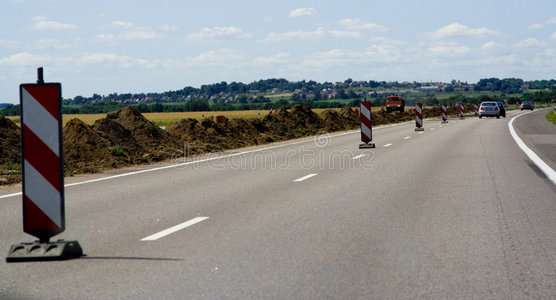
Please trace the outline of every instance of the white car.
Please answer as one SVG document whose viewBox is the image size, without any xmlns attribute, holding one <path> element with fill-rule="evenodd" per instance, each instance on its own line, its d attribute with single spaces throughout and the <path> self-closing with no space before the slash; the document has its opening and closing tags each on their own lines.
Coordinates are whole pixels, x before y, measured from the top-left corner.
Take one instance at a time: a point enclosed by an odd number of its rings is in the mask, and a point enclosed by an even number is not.
<svg viewBox="0 0 556 300">
<path fill-rule="evenodd" d="M 493 101 L 485 101 L 480 104 L 479 111 L 479 118 L 482 118 L 483 116 L 488 117 L 493 117 L 500 118 L 500 114 L 501 112 L 497 102 Z"/>
</svg>

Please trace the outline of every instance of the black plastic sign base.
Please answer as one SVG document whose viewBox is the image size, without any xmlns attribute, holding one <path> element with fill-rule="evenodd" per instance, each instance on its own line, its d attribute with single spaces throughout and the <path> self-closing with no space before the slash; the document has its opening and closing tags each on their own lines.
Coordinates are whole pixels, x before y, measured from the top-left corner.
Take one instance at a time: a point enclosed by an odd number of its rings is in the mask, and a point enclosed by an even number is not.
<svg viewBox="0 0 556 300">
<path fill-rule="evenodd" d="M 25 243 L 15 244 L 11 246 L 9 253 L 6 259 L 6 262 L 18 262 L 41 261 L 66 260 L 68 259 L 77 258 L 83 255 L 83 252 L 81 247 L 77 241 L 69 241 L 59 240 L 56 242 L 41 243 L 38 241 L 31 243 Z"/>
<path fill-rule="evenodd" d="M 424 128 L 422 127 L 417 127 L 416 126 L 415 131 L 424 131 Z"/>
<path fill-rule="evenodd" d="M 374 148 L 375 148 L 375 144 L 373 143 L 364 143 L 366 144 L 361 144 L 359 145 L 359 149 Z"/>
</svg>

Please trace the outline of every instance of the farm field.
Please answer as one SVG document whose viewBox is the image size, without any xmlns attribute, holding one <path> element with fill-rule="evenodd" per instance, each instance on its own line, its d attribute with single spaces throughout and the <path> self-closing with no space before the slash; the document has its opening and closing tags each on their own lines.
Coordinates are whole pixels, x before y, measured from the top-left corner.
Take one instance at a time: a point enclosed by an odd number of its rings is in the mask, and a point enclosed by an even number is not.
<svg viewBox="0 0 556 300">
<path fill-rule="evenodd" d="M 262 119 L 270 113 L 266 110 L 244 110 L 242 111 L 216 111 L 194 112 L 175 112 L 153 113 L 144 113 L 143 116 L 152 122 L 160 126 L 168 126 L 178 122 L 183 119 L 191 118 L 193 119 L 202 120 L 203 116 L 206 118 L 216 115 L 222 115 L 230 119 L 245 119 L 250 120 L 257 119 L 260 113 Z M 63 122 L 64 126 L 71 120 L 75 118 L 79 119 L 88 125 L 92 125 L 95 121 L 106 117 L 106 114 L 63 114 Z M 339 107 L 338 109 L 313 109 L 314 112 L 320 115 L 324 110 L 333 110 L 340 111 Z M 19 125 L 20 119 L 19 115 L 12 117 L 7 117 Z M 380 111 L 381 107 L 373 107 L 372 112 Z"/>
</svg>

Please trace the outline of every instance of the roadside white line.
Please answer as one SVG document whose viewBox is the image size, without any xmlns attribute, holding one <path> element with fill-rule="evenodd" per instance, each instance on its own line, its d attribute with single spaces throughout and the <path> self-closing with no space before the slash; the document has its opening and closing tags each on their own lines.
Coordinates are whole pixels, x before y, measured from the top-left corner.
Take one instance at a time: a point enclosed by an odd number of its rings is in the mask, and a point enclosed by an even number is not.
<svg viewBox="0 0 556 300">
<path fill-rule="evenodd" d="M 317 173 L 314 173 L 307 175 L 294 180 L 294 182 L 300 182 L 308 179 L 317 175 Z"/>
<path fill-rule="evenodd" d="M 556 171 L 554 170 L 547 164 L 533 151 L 525 144 L 517 134 L 513 126 L 513 123 L 515 119 L 521 116 L 531 113 L 531 112 L 518 115 L 512 118 L 508 124 L 509 130 L 512 136 L 517 144 L 521 149 L 535 164 L 555 185 L 556 183 Z"/>
<path fill-rule="evenodd" d="M 388 143 L 390 144 L 386 144 L 382 147 L 388 147 L 392 145 L 392 143 Z"/>
<path fill-rule="evenodd" d="M 410 139 L 411 137 L 410 136 L 406 136 L 405 138 L 404 136 L 404 140 Z"/>
<path fill-rule="evenodd" d="M 418 132 L 418 134 L 423 134 L 424 132 L 425 131 L 422 131 Z"/>
<path fill-rule="evenodd" d="M 361 154 L 359 155 L 352 158 L 354 160 L 367 156 L 365 154 Z"/>
<path fill-rule="evenodd" d="M 436 128 L 432 127 L 434 128 L 430 128 L 430 130 L 434 130 Z"/>
<path fill-rule="evenodd" d="M 152 235 L 146 237 L 140 240 L 141 241 L 152 241 L 157 240 L 163 237 L 171 234 L 203 221 L 209 218 L 210 217 L 198 217 L 188 221 L 169 228 Z"/>
</svg>

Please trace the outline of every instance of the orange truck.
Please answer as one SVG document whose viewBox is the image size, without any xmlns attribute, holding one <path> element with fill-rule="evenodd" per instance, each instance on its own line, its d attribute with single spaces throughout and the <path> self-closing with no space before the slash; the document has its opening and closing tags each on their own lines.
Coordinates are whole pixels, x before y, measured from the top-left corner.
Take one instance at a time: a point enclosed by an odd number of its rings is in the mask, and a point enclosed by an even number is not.
<svg viewBox="0 0 556 300">
<path fill-rule="evenodd" d="M 386 111 L 389 113 L 393 111 L 399 111 L 403 113 L 405 108 L 405 100 L 400 96 L 395 95 L 391 95 L 386 97 Z"/>
</svg>

